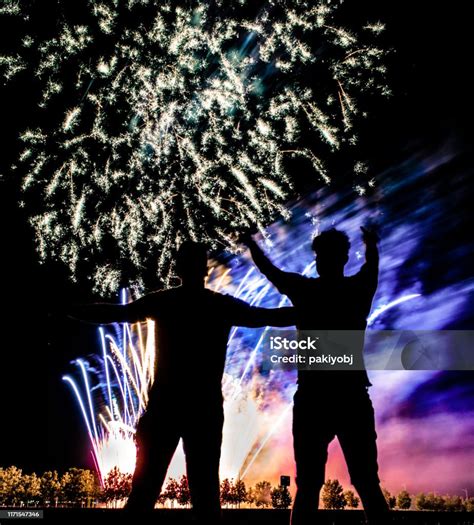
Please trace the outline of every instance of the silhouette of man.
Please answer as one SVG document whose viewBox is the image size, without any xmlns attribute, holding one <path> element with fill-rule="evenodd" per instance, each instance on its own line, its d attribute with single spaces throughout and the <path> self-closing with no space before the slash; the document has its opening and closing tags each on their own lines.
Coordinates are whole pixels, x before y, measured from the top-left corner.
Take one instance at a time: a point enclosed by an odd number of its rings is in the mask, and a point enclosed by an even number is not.
<svg viewBox="0 0 474 525">
<path fill-rule="evenodd" d="M 352 482 L 359 494 L 369 523 L 386 523 L 386 514 L 388 507 L 379 484 L 374 413 L 368 390 L 370 384 L 366 370 L 354 370 L 324 371 L 299 370 L 297 390 L 294 397 L 293 422 L 293 433 L 297 491 L 292 512 L 291 525 L 299 525 L 315 519 L 314 515 L 319 503 L 319 492 L 324 482 L 328 444 L 337 436 L 345 457 Z M 285 272 L 275 267 L 249 235 L 242 240 L 249 248 L 256 266 L 278 289 L 282 294 L 287 295 L 297 310 L 297 326 L 299 330 L 360 330 L 363 335 L 378 281 L 378 268 L 379 258 L 376 234 L 361 227 L 366 248 L 365 262 L 358 273 L 349 277 L 344 276 L 344 268 L 348 260 L 350 243 L 346 234 L 335 229 L 323 232 L 313 240 L 312 247 L 316 256 L 316 268 L 320 278 L 309 278 L 296 273 Z M 361 356 L 363 349 L 363 336 L 357 344 Z"/>
<path fill-rule="evenodd" d="M 223 401 L 221 385 L 225 362 L 227 341 L 232 326 L 258 327 L 267 325 L 290 326 L 296 322 L 294 308 L 269 309 L 254 307 L 230 296 L 213 292 L 205 288 L 205 278 L 208 274 L 206 249 L 204 245 L 188 241 L 181 245 L 176 258 L 176 270 L 182 282 L 181 286 L 163 291 L 154 292 L 126 305 L 97 304 L 76 307 L 70 315 L 86 321 L 98 323 L 127 322 L 134 323 L 149 318 L 155 321 L 157 357 L 154 383 L 150 391 L 148 405 L 138 424 L 136 433 L 137 461 L 132 483 L 132 488 L 126 508 L 135 511 L 152 510 L 163 485 L 169 464 L 181 437 L 183 441 L 191 500 L 195 514 L 204 523 L 218 522 L 220 514 L 219 467 L 223 421 Z"/>
</svg>

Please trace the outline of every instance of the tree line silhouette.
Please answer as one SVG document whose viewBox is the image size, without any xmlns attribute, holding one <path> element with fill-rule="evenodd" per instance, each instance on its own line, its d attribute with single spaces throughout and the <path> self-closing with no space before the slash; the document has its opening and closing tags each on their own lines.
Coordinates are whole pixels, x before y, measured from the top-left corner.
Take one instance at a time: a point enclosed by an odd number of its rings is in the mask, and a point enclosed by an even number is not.
<svg viewBox="0 0 474 525">
<path fill-rule="evenodd" d="M 387 489 L 382 487 L 382 491 L 388 505 L 391 510 L 405 510 L 442 511 L 451 511 L 449 512 L 463 511 L 474 512 L 474 498 L 462 498 L 457 495 L 438 495 L 434 492 L 424 493 L 419 493 L 413 496 L 405 489 L 401 491 L 396 495 L 392 495 Z M 343 487 L 337 479 L 334 480 L 328 479 L 323 486 L 321 497 L 324 508 L 328 509 L 341 510 L 347 508 L 358 508 L 360 501 L 351 490 L 344 491 Z"/>
<path fill-rule="evenodd" d="M 48 471 L 39 476 L 35 473 L 27 474 L 14 465 L 7 468 L 0 468 L 0 506 L 22 507 L 27 506 L 40 506 L 57 507 L 62 506 L 81 507 L 103 505 L 114 507 L 120 507 L 128 497 L 131 489 L 132 474 L 122 473 L 116 466 L 110 471 L 101 486 L 95 473 L 86 469 L 71 468 L 61 476 L 57 471 Z M 273 486 L 267 481 L 258 482 L 252 487 L 247 487 L 243 480 L 230 480 L 226 478 L 221 482 L 220 493 L 222 506 L 229 508 L 240 508 L 243 504 L 260 508 L 288 508 L 293 502 L 287 487 Z M 190 507 L 191 499 L 187 476 L 183 475 L 179 480 L 170 477 L 157 501 L 159 505 L 172 508 L 179 507 Z"/>
<path fill-rule="evenodd" d="M 102 505 L 116 508 L 121 506 L 130 494 L 132 476 L 121 472 L 117 467 L 111 470 L 101 486 L 95 473 L 87 469 L 71 468 L 61 475 L 56 471 L 48 471 L 39 476 L 34 473 L 28 475 L 14 465 L 7 468 L 0 468 L 0 506 L 16 507 L 33 506 L 56 507 L 88 507 Z M 287 486 L 273 486 L 269 481 L 263 480 L 248 488 L 243 480 L 234 480 L 226 478 L 221 482 L 220 489 L 221 504 L 225 508 L 269 508 L 286 509 L 292 505 L 292 498 Z M 403 490 L 396 495 L 392 495 L 387 489 L 382 489 L 390 509 L 406 510 L 447 511 L 453 512 L 462 511 L 474 512 L 474 497 L 461 498 L 457 495 L 439 495 L 433 492 L 411 495 L 407 490 Z M 360 500 L 352 490 L 345 490 L 337 479 L 325 481 L 321 495 L 321 500 L 324 508 L 338 510 L 359 508 Z M 183 475 L 179 480 L 170 477 L 156 503 L 162 507 L 175 508 L 190 507 L 191 501 L 187 477 Z"/>
</svg>

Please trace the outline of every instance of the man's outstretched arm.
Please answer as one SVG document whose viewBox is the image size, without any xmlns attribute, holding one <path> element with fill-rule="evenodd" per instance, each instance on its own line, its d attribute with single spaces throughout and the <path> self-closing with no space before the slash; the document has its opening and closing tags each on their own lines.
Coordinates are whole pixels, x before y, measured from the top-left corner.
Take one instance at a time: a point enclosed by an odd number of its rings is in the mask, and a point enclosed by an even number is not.
<svg viewBox="0 0 474 525">
<path fill-rule="evenodd" d="M 133 323 L 147 320 L 145 319 L 151 316 L 151 300 L 147 296 L 133 302 L 121 305 L 105 303 L 101 303 L 82 305 L 76 305 L 69 308 L 66 315 L 75 319 L 91 323 L 98 324 L 121 323 L 126 322 Z"/>
<path fill-rule="evenodd" d="M 287 295 L 289 288 L 291 292 L 292 285 L 302 277 L 298 274 L 284 271 L 275 266 L 251 237 L 252 236 L 248 235 L 242 238 L 242 242 L 249 248 L 253 261 L 262 274 L 266 276 L 269 281 L 283 294 Z"/>
<path fill-rule="evenodd" d="M 236 305 L 233 322 L 235 326 L 255 327 L 271 326 L 286 327 L 295 325 L 297 321 L 296 311 L 295 307 L 270 308 L 252 307 L 243 302 L 239 305 Z"/>
</svg>

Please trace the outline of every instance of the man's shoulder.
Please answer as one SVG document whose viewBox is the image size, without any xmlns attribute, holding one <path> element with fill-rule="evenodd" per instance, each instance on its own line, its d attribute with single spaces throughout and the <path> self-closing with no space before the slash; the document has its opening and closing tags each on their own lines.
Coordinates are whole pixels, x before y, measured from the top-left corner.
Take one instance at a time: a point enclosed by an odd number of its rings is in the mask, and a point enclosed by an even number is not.
<svg viewBox="0 0 474 525">
<path fill-rule="evenodd" d="M 368 283 L 372 283 L 375 280 L 377 280 L 378 274 L 377 269 L 373 270 L 369 268 L 367 264 L 361 266 L 358 272 L 352 275 L 345 277 L 349 283 L 359 284 L 364 285 Z"/>
<path fill-rule="evenodd" d="M 300 295 L 311 291 L 315 286 L 319 286 L 320 281 L 320 277 L 312 277 L 301 274 L 296 273 L 290 274 L 291 276 L 287 284 L 287 287 L 285 291 L 285 295 L 291 296 L 294 294 Z"/>
</svg>

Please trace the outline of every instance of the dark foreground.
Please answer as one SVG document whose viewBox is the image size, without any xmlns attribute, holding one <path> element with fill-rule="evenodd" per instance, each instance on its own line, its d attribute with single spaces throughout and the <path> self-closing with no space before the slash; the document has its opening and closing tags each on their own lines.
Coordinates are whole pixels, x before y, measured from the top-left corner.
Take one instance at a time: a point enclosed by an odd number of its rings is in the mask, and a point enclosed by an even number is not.
<svg viewBox="0 0 474 525">
<path fill-rule="evenodd" d="M 36 520 L 38 524 L 45 523 L 56 523 L 60 524 L 73 523 L 88 525 L 103 524 L 116 524 L 120 523 L 168 525 L 195 524 L 190 510 L 156 510 L 148 515 L 130 515 L 121 510 L 107 509 L 52 509 L 46 508 L 43 512 L 45 518 Z M 474 525 L 474 513 L 455 512 L 451 513 L 446 512 L 392 511 L 386 524 L 419 525 Z M 290 512 L 286 510 L 268 510 L 240 509 L 240 510 L 223 510 L 223 525 L 269 524 L 278 525 L 288 525 Z M 320 510 L 316 516 L 315 525 L 362 525 L 364 521 L 363 511 L 328 511 Z M 13 523 L 13 519 L 2 517 L 0 524 Z M 27 509 L 11 509 L 18 511 Z M 8 510 L 2 507 L 2 511 Z"/>
</svg>

